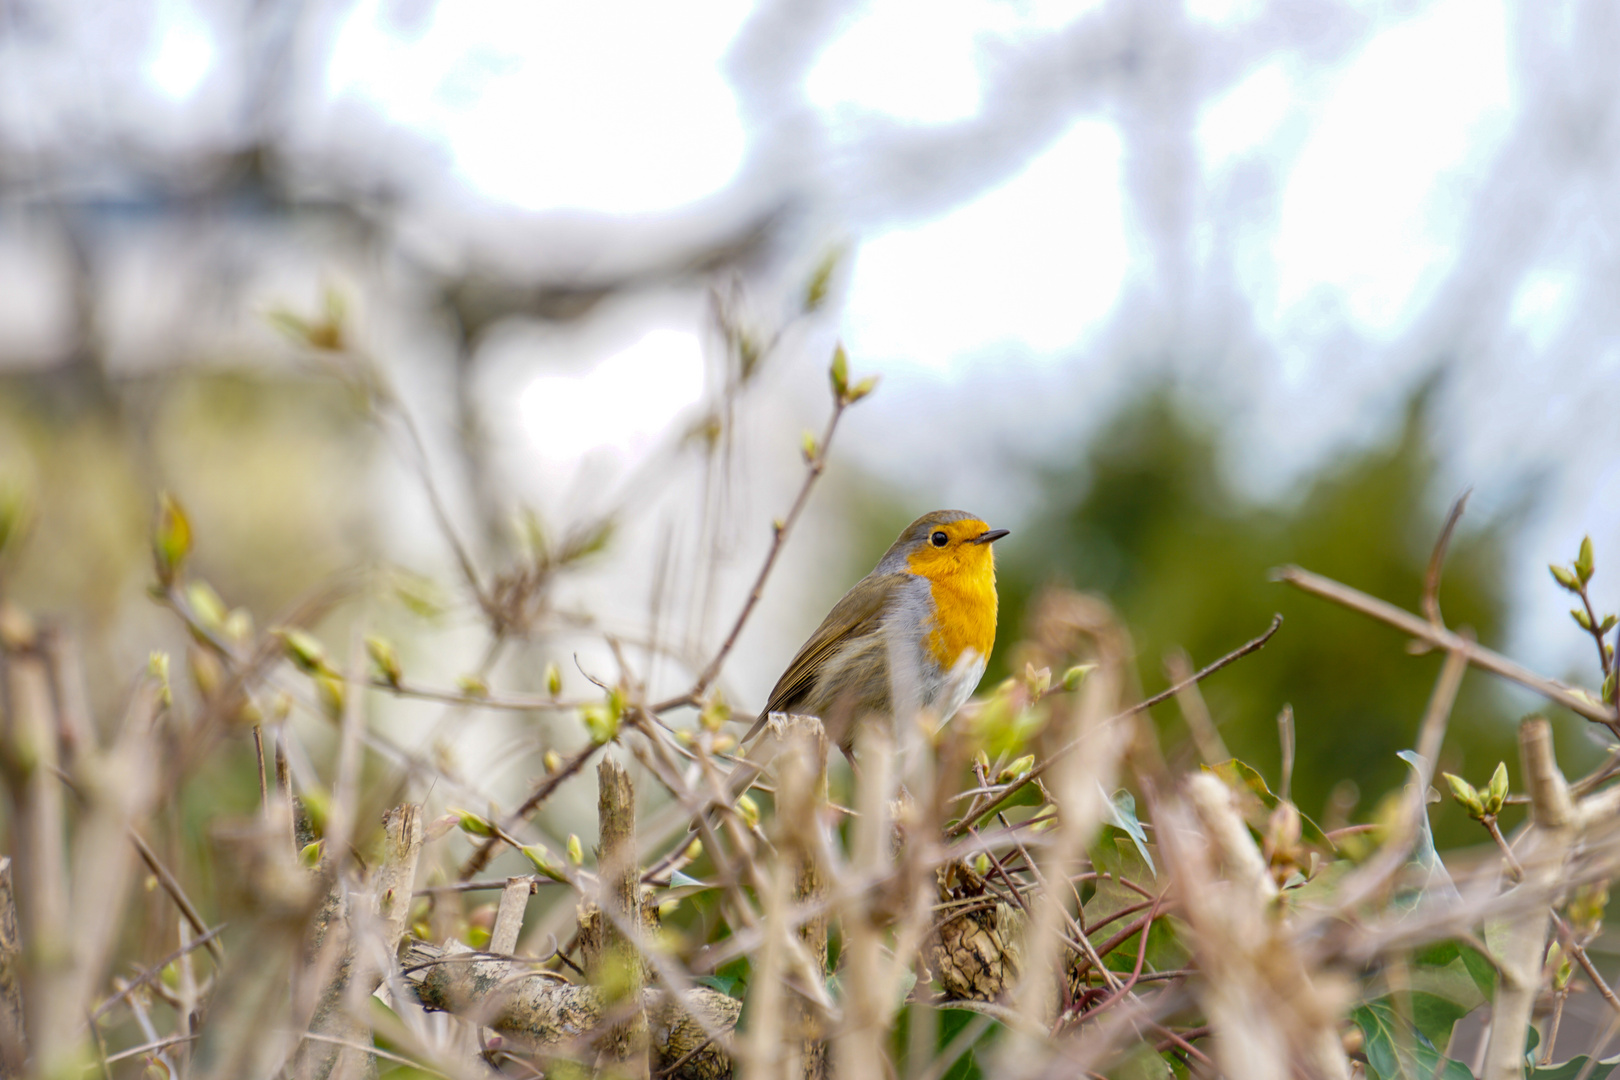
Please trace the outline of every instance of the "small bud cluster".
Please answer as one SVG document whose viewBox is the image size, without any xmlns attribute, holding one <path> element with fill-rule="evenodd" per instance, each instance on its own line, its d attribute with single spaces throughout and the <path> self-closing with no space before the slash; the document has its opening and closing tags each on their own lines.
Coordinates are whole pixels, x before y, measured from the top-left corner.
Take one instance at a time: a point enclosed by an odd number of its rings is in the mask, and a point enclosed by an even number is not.
<svg viewBox="0 0 1620 1080">
<path fill-rule="evenodd" d="M 1509 779 L 1506 764 L 1500 761 L 1484 790 L 1477 789 L 1465 779 L 1450 773 L 1443 774 L 1456 801 L 1465 808 L 1471 818 L 1482 821 L 1488 818 L 1495 818 L 1500 812 L 1508 795 Z"/>
</svg>

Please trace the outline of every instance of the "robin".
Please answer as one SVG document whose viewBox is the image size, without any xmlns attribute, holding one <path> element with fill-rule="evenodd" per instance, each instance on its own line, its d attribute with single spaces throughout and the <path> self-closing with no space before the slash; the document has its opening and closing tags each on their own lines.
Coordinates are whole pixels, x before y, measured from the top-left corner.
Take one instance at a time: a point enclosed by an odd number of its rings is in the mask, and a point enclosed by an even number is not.
<svg viewBox="0 0 1620 1080">
<path fill-rule="evenodd" d="M 846 592 L 800 649 L 774 687 L 766 705 L 744 740 L 756 736 L 772 713 L 811 715 L 820 718 L 848 757 L 855 743 L 855 723 L 868 715 L 893 713 L 893 686 L 945 722 L 969 698 L 982 676 L 996 636 L 997 604 L 992 543 L 1008 534 L 963 511 L 940 510 L 924 515 L 907 527 L 870 573 Z"/>
</svg>

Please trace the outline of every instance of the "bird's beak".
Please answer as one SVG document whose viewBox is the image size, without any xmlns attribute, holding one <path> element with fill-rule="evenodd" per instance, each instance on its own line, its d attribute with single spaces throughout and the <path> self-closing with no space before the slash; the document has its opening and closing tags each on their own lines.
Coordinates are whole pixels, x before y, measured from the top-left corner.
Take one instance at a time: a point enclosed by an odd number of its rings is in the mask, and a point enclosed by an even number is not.
<svg viewBox="0 0 1620 1080">
<path fill-rule="evenodd" d="M 1010 530 L 1004 529 L 989 530 L 969 541 L 976 544 L 987 544 L 1006 536 L 1009 535 Z"/>
</svg>

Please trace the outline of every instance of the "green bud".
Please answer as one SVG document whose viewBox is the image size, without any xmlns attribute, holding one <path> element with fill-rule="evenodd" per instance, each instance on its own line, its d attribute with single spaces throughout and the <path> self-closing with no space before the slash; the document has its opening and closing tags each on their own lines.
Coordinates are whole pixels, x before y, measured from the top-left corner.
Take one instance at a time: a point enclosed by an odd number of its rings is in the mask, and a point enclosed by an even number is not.
<svg viewBox="0 0 1620 1080">
<path fill-rule="evenodd" d="M 1571 592 L 1578 592 L 1580 588 L 1580 582 L 1573 572 L 1556 564 L 1549 564 L 1549 570 L 1559 585 Z"/>
<path fill-rule="evenodd" d="M 618 714 L 600 706 L 588 706 L 581 710 L 582 720 L 593 745 L 606 745 L 617 737 L 619 725 Z"/>
<path fill-rule="evenodd" d="M 489 689 L 485 680 L 475 674 L 469 673 L 458 677 L 455 683 L 463 695 L 470 698 L 487 698 L 489 694 Z"/>
<path fill-rule="evenodd" d="M 1578 555 L 1573 564 L 1573 569 L 1582 584 L 1589 582 L 1594 572 L 1594 556 L 1592 538 L 1588 535 L 1583 538 Z"/>
<path fill-rule="evenodd" d="M 1610 614 L 1603 617 L 1599 625 L 1599 634 L 1607 634 L 1616 625 L 1620 618 L 1613 614 Z"/>
<path fill-rule="evenodd" d="M 316 638 L 304 631 L 296 628 L 278 628 L 271 632 L 282 640 L 285 652 L 288 657 L 300 671 L 311 675 L 332 670 L 324 655 L 324 648 Z"/>
<path fill-rule="evenodd" d="M 684 857 L 688 862 L 696 861 L 703 854 L 703 844 L 701 839 L 695 839 L 685 848 Z"/>
<path fill-rule="evenodd" d="M 563 763 L 561 755 L 554 749 L 547 749 L 543 756 L 543 762 L 545 769 L 548 774 L 554 774 L 561 770 Z"/>
<path fill-rule="evenodd" d="M 1617 671 L 1611 670 L 1610 674 L 1606 677 L 1602 685 L 1602 695 L 1606 703 L 1612 703 L 1615 695 Z"/>
<path fill-rule="evenodd" d="M 1009 783 L 1015 781 L 1031 771 L 1034 765 L 1035 757 L 1032 753 L 1016 759 L 1000 771 L 997 777 L 998 783 Z"/>
<path fill-rule="evenodd" d="M 867 377 L 856 383 L 847 396 L 848 403 L 852 404 L 862 399 L 873 391 L 879 382 L 879 376 L 873 375 Z"/>
<path fill-rule="evenodd" d="M 460 829 L 467 834 L 486 839 L 494 836 L 494 828 L 489 820 L 479 815 L 467 810 L 454 807 L 449 807 L 450 813 L 456 815 Z"/>
<path fill-rule="evenodd" d="M 705 703 L 700 714 L 700 723 L 705 730 L 711 733 L 718 733 L 730 718 L 731 710 L 722 695 L 717 692 Z"/>
<path fill-rule="evenodd" d="M 547 693 L 554 698 L 559 697 L 562 687 L 562 678 L 559 666 L 554 662 L 549 662 L 546 668 L 544 677 Z"/>
<path fill-rule="evenodd" d="M 149 654 L 148 667 L 148 675 L 159 682 L 161 703 L 166 706 L 172 704 L 172 693 L 170 685 L 170 657 L 168 653 L 154 650 Z"/>
<path fill-rule="evenodd" d="M 519 849 L 534 868 L 536 872 L 555 881 L 564 882 L 566 878 L 562 871 L 550 862 L 548 854 L 543 847 L 536 845 L 528 845 Z"/>
<path fill-rule="evenodd" d="M 841 401 L 847 397 L 848 391 L 848 358 L 844 346 L 840 343 L 835 349 L 829 372 L 834 397 Z"/>
<path fill-rule="evenodd" d="M 976 752 L 974 760 L 980 770 L 987 773 L 990 767 L 990 761 L 987 752 L 981 748 Z"/>
<path fill-rule="evenodd" d="M 299 852 L 299 864 L 307 869 L 317 868 L 320 864 L 324 848 L 324 841 L 318 840 L 305 845 Z"/>
<path fill-rule="evenodd" d="M 991 867 L 991 862 L 987 853 L 981 853 L 975 858 L 974 868 L 976 873 L 982 878 L 989 875 Z"/>
<path fill-rule="evenodd" d="M 1063 673 L 1062 684 L 1064 690 L 1071 692 L 1078 689 L 1097 665 L 1092 663 L 1072 666 Z"/>
<path fill-rule="evenodd" d="M 160 495 L 156 521 L 153 532 L 153 548 L 156 574 L 162 586 L 170 586 L 175 582 L 192 546 L 192 533 L 188 518 L 172 494 L 165 492 Z"/>
<path fill-rule="evenodd" d="M 806 287 L 804 302 L 804 310 L 808 313 L 816 311 L 824 304 L 830 288 L 831 279 L 843 255 L 843 248 L 835 248 L 825 254 L 816 267 Z M 835 383 L 835 391 L 839 392 Z"/>
<path fill-rule="evenodd" d="M 818 443 L 813 433 L 806 429 L 801 436 L 801 449 L 804 460 L 808 463 L 814 463 L 818 453 Z"/>
<path fill-rule="evenodd" d="M 212 633 L 218 633 L 222 628 L 227 612 L 226 606 L 215 590 L 207 582 L 198 580 L 188 585 L 185 591 L 187 602 L 198 623 L 206 630 Z"/>
<path fill-rule="evenodd" d="M 250 612 L 243 608 L 235 608 L 228 613 L 221 627 L 221 633 L 228 641 L 239 645 L 246 644 L 253 635 L 253 620 Z"/>
<path fill-rule="evenodd" d="M 1571 609 L 1571 614 L 1573 618 L 1582 629 L 1590 631 L 1594 628 L 1590 618 L 1584 609 Z"/>
<path fill-rule="evenodd" d="M 584 861 L 584 855 L 581 841 L 578 835 L 570 833 L 566 842 L 566 850 L 570 863 L 575 866 L 582 866 Z"/>
<path fill-rule="evenodd" d="M 315 674 L 312 678 L 321 707 L 328 717 L 335 721 L 341 720 L 344 711 L 346 686 L 341 677 L 329 671 L 323 671 Z"/>
<path fill-rule="evenodd" d="M 1486 812 L 1492 815 L 1499 814 L 1509 791 L 1509 780 L 1508 771 L 1504 761 L 1499 763 L 1490 779 L 1483 801 Z"/>
<path fill-rule="evenodd" d="M 390 686 L 397 688 L 401 685 L 402 673 L 401 666 L 396 652 L 392 644 L 387 639 L 377 635 L 366 635 L 365 646 L 379 676 Z"/>
<path fill-rule="evenodd" d="M 1444 777 L 1451 789 L 1454 799 L 1466 809 L 1470 816 L 1476 819 L 1482 818 L 1486 812 L 1481 798 L 1477 790 L 1467 781 L 1453 774 L 1443 773 Z"/>
<path fill-rule="evenodd" d="M 759 807 L 752 797 L 745 793 L 737 799 L 736 807 L 748 828 L 752 829 L 758 826 L 760 819 Z"/>
<path fill-rule="evenodd" d="M 1027 662 L 1024 674 L 1025 685 L 1032 699 L 1037 699 L 1044 695 L 1051 686 L 1051 672 L 1049 666 L 1036 669 L 1032 663 Z"/>
</svg>

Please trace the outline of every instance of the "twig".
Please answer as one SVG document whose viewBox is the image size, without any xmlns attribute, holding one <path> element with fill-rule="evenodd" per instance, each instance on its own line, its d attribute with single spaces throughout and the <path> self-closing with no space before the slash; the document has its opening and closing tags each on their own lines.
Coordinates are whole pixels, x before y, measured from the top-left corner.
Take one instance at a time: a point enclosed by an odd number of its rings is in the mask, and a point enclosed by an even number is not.
<svg viewBox="0 0 1620 1080">
<path fill-rule="evenodd" d="M 742 607 L 721 647 L 701 673 L 691 689 L 685 694 L 651 706 L 649 710 L 655 713 L 679 706 L 696 703 L 712 684 L 736 643 L 749 617 L 762 596 L 764 587 L 790 532 L 806 505 L 815 483 L 825 469 L 828 451 L 841 416 L 851 403 L 847 396 L 837 395 L 832 413 L 815 453 L 808 462 L 806 476 L 788 513 L 775 528 L 773 537 L 764 562 Z"/>
<path fill-rule="evenodd" d="M 166 967 L 198 947 L 205 945 L 221 932 L 227 924 L 221 924 L 194 938 L 159 961 L 143 969 L 135 979 L 124 985 L 121 989 L 101 1003 L 90 1015 L 91 1022 L 97 1020 L 132 992 L 159 976 Z"/>
<path fill-rule="evenodd" d="M 1564 950 L 1576 959 L 1583 971 L 1610 1007 L 1620 1016 L 1620 999 L 1596 970 L 1584 947 L 1576 941 L 1569 925 L 1557 911 L 1553 909 L 1551 917 Z"/>
<path fill-rule="evenodd" d="M 128 833 L 142 859 L 174 902 L 194 931 L 204 943 L 217 964 L 224 961 L 223 948 L 191 902 L 178 882 L 135 829 L 130 826 Z"/>
<path fill-rule="evenodd" d="M 135 1056 L 160 1050 L 197 1039 L 199 1035 L 176 1035 L 143 1044 L 109 1056 L 104 1060 L 108 1064 L 115 1063 Z"/>
<path fill-rule="evenodd" d="M 1284 617 L 1276 613 L 1269 627 L 1265 632 L 1178 683 L 1102 721 L 1100 727 L 1134 716 L 1169 699 L 1189 686 L 1199 682 L 1232 663 L 1262 648 L 1280 628 Z M 987 806 L 972 806 L 958 823 L 946 830 L 945 839 L 954 839 L 969 831 L 978 820 L 1036 781 L 1051 766 L 1083 743 L 1087 737 L 1081 736 L 1059 748 L 1016 782 L 1007 788 Z"/>
<path fill-rule="evenodd" d="M 1330 579 L 1295 566 L 1285 566 L 1273 571 L 1273 578 L 1381 621 L 1437 648 L 1463 652 L 1470 664 L 1526 687 L 1579 715 L 1614 728 L 1620 723 L 1620 716 L 1613 708 L 1577 693 L 1449 630 L 1435 627 L 1424 620 L 1392 604 Z"/>
<path fill-rule="evenodd" d="M 502 829 L 509 830 L 525 820 L 568 779 L 578 772 L 604 745 L 592 742 L 565 762 L 559 769 L 542 780 L 519 808 L 508 815 Z M 457 875 L 458 881 L 464 881 L 485 868 L 494 854 L 497 846 L 502 840 L 498 837 L 492 837 L 485 840 L 459 869 Z"/>
</svg>

